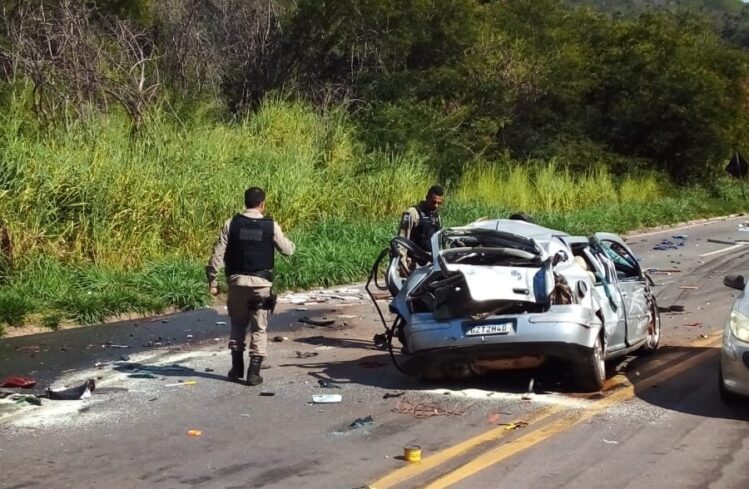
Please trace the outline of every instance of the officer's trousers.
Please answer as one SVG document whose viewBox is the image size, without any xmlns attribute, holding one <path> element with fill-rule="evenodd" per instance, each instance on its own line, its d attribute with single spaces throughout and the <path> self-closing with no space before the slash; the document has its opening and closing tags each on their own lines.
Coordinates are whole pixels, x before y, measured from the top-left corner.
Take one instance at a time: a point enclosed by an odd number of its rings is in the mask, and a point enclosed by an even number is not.
<svg viewBox="0 0 749 489">
<path fill-rule="evenodd" d="M 247 326 L 251 327 L 251 339 L 249 347 L 249 355 L 267 357 L 267 332 L 268 310 L 262 308 L 264 300 L 270 296 L 270 287 L 251 287 L 234 285 L 230 284 L 228 290 L 227 308 L 231 323 L 231 330 L 230 339 L 239 344 L 246 344 Z"/>
</svg>

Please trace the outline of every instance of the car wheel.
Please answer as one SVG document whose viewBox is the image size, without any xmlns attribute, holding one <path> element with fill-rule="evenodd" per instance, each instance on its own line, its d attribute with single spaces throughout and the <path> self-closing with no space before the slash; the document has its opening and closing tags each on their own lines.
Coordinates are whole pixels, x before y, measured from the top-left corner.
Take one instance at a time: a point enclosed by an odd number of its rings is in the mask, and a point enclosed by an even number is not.
<svg viewBox="0 0 749 489">
<path fill-rule="evenodd" d="M 585 358 L 574 365 L 573 372 L 574 379 L 577 386 L 581 391 L 588 392 L 600 391 L 603 388 L 606 378 L 605 360 L 603 346 L 603 342 L 600 336 L 598 336 L 592 350 Z"/>
<path fill-rule="evenodd" d="M 645 344 L 640 348 L 641 353 L 648 354 L 656 351 L 659 347 L 661 332 L 661 323 L 660 314 L 654 301 L 651 307 L 651 318 L 649 324 Z"/>
<path fill-rule="evenodd" d="M 737 402 L 740 398 L 740 396 L 728 390 L 725 385 L 721 366 L 719 366 L 719 378 L 718 380 L 720 397 L 722 401 L 726 404 L 732 404 Z"/>
</svg>

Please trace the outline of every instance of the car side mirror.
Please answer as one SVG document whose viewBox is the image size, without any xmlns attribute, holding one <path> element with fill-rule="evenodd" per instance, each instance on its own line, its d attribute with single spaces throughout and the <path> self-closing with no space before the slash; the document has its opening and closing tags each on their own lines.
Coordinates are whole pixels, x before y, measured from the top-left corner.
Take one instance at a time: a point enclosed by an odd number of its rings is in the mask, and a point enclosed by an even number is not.
<svg viewBox="0 0 749 489">
<path fill-rule="evenodd" d="M 729 274 L 724 277 L 724 285 L 728 287 L 743 291 L 745 287 L 746 283 L 745 277 L 740 274 Z"/>
</svg>

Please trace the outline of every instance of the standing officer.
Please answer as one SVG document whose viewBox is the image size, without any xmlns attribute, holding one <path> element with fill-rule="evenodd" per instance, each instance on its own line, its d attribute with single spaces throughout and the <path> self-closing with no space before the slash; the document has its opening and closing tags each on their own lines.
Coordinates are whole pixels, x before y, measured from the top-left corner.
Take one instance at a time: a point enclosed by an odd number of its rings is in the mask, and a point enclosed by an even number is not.
<svg viewBox="0 0 749 489">
<path fill-rule="evenodd" d="M 438 210 L 444 201 L 444 190 L 441 186 L 435 185 L 428 190 L 425 200 L 412 207 L 408 208 L 403 214 L 400 223 L 399 236 L 403 237 L 410 240 L 427 252 L 431 253 L 431 239 L 434 233 L 440 230 L 442 226 Z M 411 269 L 405 256 L 401 263 L 406 264 L 406 268 Z"/>
<path fill-rule="evenodd" d="M 231 332 L 229 344 L 232 358 L 232 367 L 228 374 L 229 379 L 238 380 L 244 377 L 244 354 L 247 326 L 251 326 L 250 363 L 247 373 L 247 382 L 254 386 L 263 382 L 260 372 L 262 361 L 267 355 L 267 331 L 268 311 L 274 309 L 276 296 L 271 292 L 273 277 L 275 249 L 287 256 L 294 253 L 295 245 L 285 237 L 278 223 L 264 216 L 265 204 L 265 191 L 258 187 L 247 188 L 244 196 L 246 211 L 228 220 L 223 227 L 206 269 L 211 295 L 218 295 L 216 278 L 219 270 L 223 265 L 227 277 L 228 287 L 227 309 L 231 322 Z"/>
</svg>

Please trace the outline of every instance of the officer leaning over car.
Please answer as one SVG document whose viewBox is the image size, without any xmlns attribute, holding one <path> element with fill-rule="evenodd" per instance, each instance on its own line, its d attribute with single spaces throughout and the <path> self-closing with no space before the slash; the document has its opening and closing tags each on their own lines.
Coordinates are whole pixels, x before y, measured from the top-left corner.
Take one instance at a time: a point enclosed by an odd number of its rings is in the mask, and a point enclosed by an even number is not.
<svg viewBox="0 0 749 489">
<path fill-rule="evenodd" d="M 399 236 L 407 239 L 413 242 L 424 251 L 431 252 L 431 237 L 442 228 L 441 220 L 439 214 L 439 208 L 444 202 L 444 189 L 440 186 L 434 184 L 428 191 L 425 199 L 414 206 L 408 208 L 402 215 L 399 228 Z M 401 254 L 401 273 L 405 276 L 413 267 L 413 258 L 409 256 L 404 249 Z"/>
<path fill-rule="evenodd" d="M 227 376 L 234 381 L 244 378 L 244 362 L 243 357 L 246 344 L 247 326 L 251 326 L 251 338 L 249 350 L 250 362 L 247 372 L 247 383 L 254 386 L 263 382 L 260 372 L 263 359 L 267 356 L 267 340 L 266 331 L 269 313 L 275 306 L 276 297 L 271 288 L 273 282 L 275 250 L 287 256 L 294 253 L 295 245 L 285 237 L 278 223 L 269 217 L 265 217 L 265 191 L 258 187 L 251 187 L 244 192 L 246 211 L 227 220 L 222 229 L 206 269 L 210 293 L 218 295 L 217 276 L 222 265 L 227 278 L 228 288 L 227 308 L 231 323 L 229 347 L 233 364 Z"/>
</svg>

